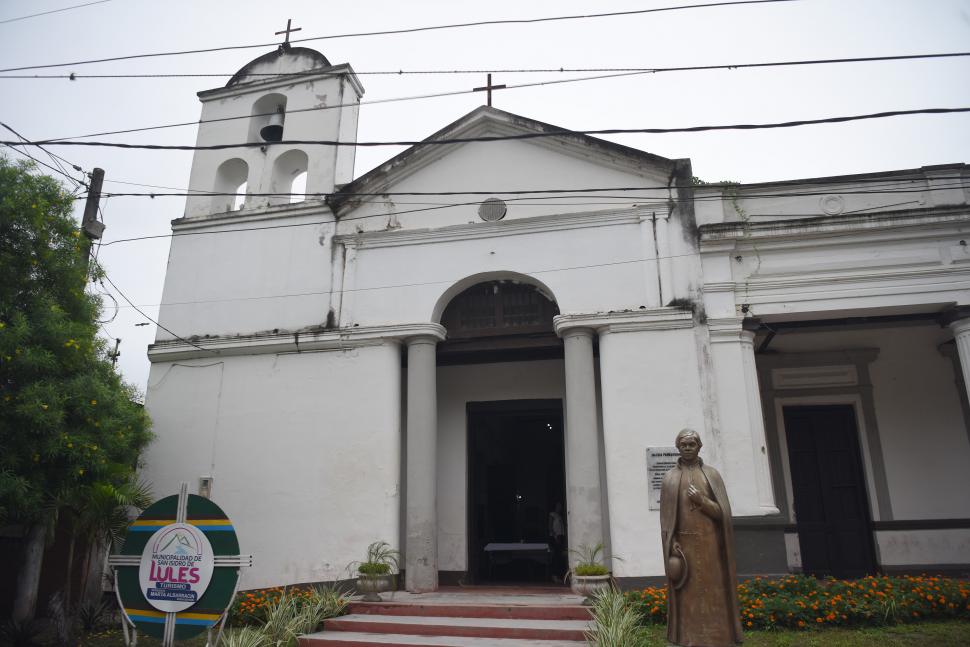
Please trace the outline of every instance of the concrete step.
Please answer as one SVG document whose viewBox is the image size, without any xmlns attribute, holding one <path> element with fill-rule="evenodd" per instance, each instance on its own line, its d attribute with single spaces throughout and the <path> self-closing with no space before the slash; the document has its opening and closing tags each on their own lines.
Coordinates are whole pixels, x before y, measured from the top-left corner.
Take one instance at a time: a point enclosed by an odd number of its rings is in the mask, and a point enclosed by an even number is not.
<svg viewBox="0 0 970 647">
<path fill-rule="evenodd" d="M 437 636 L 422 636 L 403 634 L 381 634 L 337 631 L 339 632 L 318 633 L 302 636 L 299 640 L 300 647 L 512 647 L 587 647 L 586 641 L 516 639 L 512 638 Z"/>
<path fill-rule="evenodd" d="M 540 605 L 524 604 L 481 604 L 439 602 L 431 603 L 386 602 L 354 602 L 349 605 L 349 614 L 402 616 L 451 617 L 550 620 L 591 620 L 590 609 L 581 605 L 563 604 L 544 604 Z"/>
<path fill-rule="evenodd" d="M 324 632 L 348 632 L 382 634 L 395 634 L 415 636 L 441 636 L 477 638 L 576 641 L 584 641 L 586 632 L 592 627 L 589 620 L 561 620 L 473 617 L 401 616 L 363 614 L 352 614 L 324 621 Z"/>
</svg>

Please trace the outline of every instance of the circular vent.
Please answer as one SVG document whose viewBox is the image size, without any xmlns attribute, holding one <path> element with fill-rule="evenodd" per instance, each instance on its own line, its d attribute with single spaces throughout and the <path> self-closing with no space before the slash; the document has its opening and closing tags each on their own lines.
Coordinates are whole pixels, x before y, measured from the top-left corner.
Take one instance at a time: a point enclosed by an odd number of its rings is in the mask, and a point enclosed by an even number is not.
<svg viewBox="0 0 970 647">
<path fill-rule="evenodd" d="M 503 200 L 495 198 L 489 198 L 484 201 L 478 209 L 478 213 L 481 219 L 485 221 L 495 221 L 500 220 L 507 214 L 507 205 Z"/>
</svg>

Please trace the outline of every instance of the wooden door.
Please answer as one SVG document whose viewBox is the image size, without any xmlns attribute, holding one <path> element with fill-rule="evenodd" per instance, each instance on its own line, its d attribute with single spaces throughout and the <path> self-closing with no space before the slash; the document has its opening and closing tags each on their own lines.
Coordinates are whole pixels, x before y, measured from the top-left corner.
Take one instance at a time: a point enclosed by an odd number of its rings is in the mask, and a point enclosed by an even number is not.
<svg viewBox="0 0 970 647">
<path fill-rule="evenodd" d="M 875 566 L 872 529 L 854 411 L 850 405 L 784 407 L 784 414 L 796 520 L 803 570 L 807 574 L 845 578 L 858 577 L 873 573 Z"/>
</svg>

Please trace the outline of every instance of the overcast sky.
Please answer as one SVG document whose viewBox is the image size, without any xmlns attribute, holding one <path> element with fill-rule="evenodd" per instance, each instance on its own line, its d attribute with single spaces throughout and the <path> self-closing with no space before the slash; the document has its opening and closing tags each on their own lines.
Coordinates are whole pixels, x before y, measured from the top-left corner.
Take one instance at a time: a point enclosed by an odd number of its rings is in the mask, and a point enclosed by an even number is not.
<svg viewBox="0 0 970 647">
<path fill-rule="evenodd" d="M 301 44 L 321 51 L 333 64 L 350 63 L 356 71 L 477 69 L 661 67 L 970 51 L 970 0 L 801 0 L 774 4 L 720 7 L 526 25 L 485 26 L 399 35 L 331 39 Z M 273 42 L 290 17 L 298 38 L 487 20 L 623 11 L 688 4 L 686 0 L 535 1 L 531 2 L 379 1 L 113 0 L 23 20 L 8 19 L 79 4 L 85 0 L 6 0 L 0 4 L 0 67 L 5 68 L 147 53 Z M 495 92 L 495 107 L 571 129 L 635 128 L 780 121 L 920 108 L 970 106 L 970 58 L 650 74 Z M 902 117 L 866 122 L 766 131 L 609 137 L 615 141 L 669 158 L 690 157 L 695 174 L 706 180 L 760 181 L 882 171 L 969 161 L 970 114 Z M 233 72 L 272 47 L 143 59 L 1 74 L 225 74 L 219 77 L 112 79 L 0 79 L 0 120 L 32 140 L 198 120 L 197 91 L 223 86 Z M 179 188 L 187 186 L 192 153 L 52 146 L 52 151 L 88 170 L 98 165 L 106 170 L 105 191 L 151 191 L 119 181 Z M 359 140 L 411 140 L 423 138 L 485 102 L 483 93 L 364 106 L 360 112 Z M 99 257 L 113 282 L 151 317 L 157 317 L 169 245 L 165 238 L 103 246 Z M 105 241 L 170 232 L 170 220 L 181 216 L 185 198 L 117 198 L 104 200 Z M 122 338 L 119 366 L 128 381 L 144 391 L 148 375 L 147 348 L 156 329 L 115 294 L 119 307 L 106 297 L 105 335 Z M 485 84 L 485 75 L 361 75 L 365 101 L 464 90 Z M 94 139 L 142 143 L 195 144 L 195 126 Z M 496 73 L 494 83 L 516 84 L 578 77 L 592 74 Z M 358 151 L 355 176 L 363 174 L 401 149 L 375 148 Z"/>
</svg>

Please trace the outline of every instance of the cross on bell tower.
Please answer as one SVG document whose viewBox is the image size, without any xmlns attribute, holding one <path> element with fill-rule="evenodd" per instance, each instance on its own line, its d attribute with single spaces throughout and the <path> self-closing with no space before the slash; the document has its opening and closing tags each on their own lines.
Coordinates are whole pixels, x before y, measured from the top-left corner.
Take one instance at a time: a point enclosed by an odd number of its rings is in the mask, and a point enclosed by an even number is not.
<svg viewBox="0 0 970 647">
<path fill-rule="evenodd" d="M 291 23 L 292 19 L 288 19 L 286 29 L 279 31 L 275 32 L 275 35 L 285 34 L 285 39 L 281 46 L 284 49 L 289 49 L 290 47 L 289 38 L 291 33 L 302 30 L 302 28 L 291 28 Z"/>
</svg>

